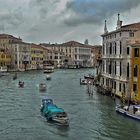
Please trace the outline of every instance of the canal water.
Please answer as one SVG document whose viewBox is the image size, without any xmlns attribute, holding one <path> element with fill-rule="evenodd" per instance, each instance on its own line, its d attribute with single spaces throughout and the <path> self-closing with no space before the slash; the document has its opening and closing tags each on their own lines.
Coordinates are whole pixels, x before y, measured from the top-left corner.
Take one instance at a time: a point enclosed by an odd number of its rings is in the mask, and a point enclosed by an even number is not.
<svg viewBox="0 0 140 140">
<path fill-rule="evenodd" d="M 98 94 L 95 87 L 93 87 L 93 95 L 89 95 L 87 92 L 87 87 L 79 84 L 80 79 L 86 74 L 90 73 L 94 73 L 95 71 L 90 69 L 77 70 L 57 70 L 51 74 L 53 80 L 49 81 L 45 81 L 45 74 L 41 71 L 34 71 L 18 73 L 18 80 L 12 80 L 13 74 L 11 74 L 5 77 L 0 77 L 0 140 L 64 140 L 125 140 L 140 140 L 140 122 L 130 119 L 120 115 L 115 112 L 115 102 L 109 97 Z M 68 114 L 70 121 L 69 127 L 64 127 L 48 123 L 44 117 L 40 115 L 40 111 L 41 99 L 45 96 L 51 97 L 56 105 L 64 109 Z M 42 82 L 47 82 L 47 92 L 39 92 L 38 85 Z M 25 83 L 25 88 L 18 88 L 18 81 L 22 79 Z"/>
</svg>

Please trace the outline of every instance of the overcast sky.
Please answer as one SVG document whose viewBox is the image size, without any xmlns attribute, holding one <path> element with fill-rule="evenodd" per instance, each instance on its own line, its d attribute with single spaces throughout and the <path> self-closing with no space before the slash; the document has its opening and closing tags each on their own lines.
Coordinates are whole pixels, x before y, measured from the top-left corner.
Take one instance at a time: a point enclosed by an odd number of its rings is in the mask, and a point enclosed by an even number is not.
<svg viewBox="0 0 140 140">
<path fill-rule="evenodd" d="M 123 25 L 132 23 L 136 22 L 140 22 L 140 11 L 139 13 L 140 5 L 140 0 L 0 0 L 0 33 L 5 33 L 13 35 L 17 37 L 21 37 L 24 41 L 28 42 L 41 43 L 49 43 L 47 42 L 56 43 L 61 43 L 72 40 L 78 41 L 83 43 L 85 39 L 88 39 L 90 44 L 101 44 L 102 38 L 99 36 L 103 33 L 104 25 L 104 20 L 107 19 L 107 26 L 109 31 L 114 30 L 116 27 L 117 18 L 117 14 L 120 13 L 120 17 L 123 21 Z"/>
</svg>

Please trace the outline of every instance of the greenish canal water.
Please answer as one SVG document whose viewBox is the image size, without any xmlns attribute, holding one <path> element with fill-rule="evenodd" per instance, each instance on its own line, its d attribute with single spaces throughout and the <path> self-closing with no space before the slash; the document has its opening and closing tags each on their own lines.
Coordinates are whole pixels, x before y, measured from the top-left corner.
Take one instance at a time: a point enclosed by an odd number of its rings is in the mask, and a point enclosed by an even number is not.
<svg viewBox="0 0 140 140">
<path fill-rule="evenodd" d="M 0 140 L 64 140 L 140 140 L 140 122 L 130 119 L 120 115 L 115 112 L 115 102 L 109 97 L 101 95 L 97 93 L 95 88 L 93 88 L 93 96 L 89 96 L 86 91 L 88 87 L 84 86 L 80 86 L 79 79 L 83 77 L 87 73 L 94 72 L 94 70 L 82 69 L 84 70 L 57 70 L 51 75 L 53 80 L 49 81 L 45 81 L 45 74 L 41 71 L 37 71 L 18 73 L 18 79 L 16 80 L 12 80 L 13 74 L 5 77 L 0 77 Z M 64 109 L 68 114 L 70 121 L 70 127 L 65 127 L 59 126 L 47 123 L 46 119 L 41 116 L 40 112 L 41 98 L 47 95 L 52 98 L 56 104 L 58 106 Z M 47 92 L 41 93 L 39 92 L 38 85 L 42 82 L 46 82 L 48 87 Z M 20 80 L 24 80 L 25 84 L 25 88 L 18 88 L 18 81 Z"/>
</svg>

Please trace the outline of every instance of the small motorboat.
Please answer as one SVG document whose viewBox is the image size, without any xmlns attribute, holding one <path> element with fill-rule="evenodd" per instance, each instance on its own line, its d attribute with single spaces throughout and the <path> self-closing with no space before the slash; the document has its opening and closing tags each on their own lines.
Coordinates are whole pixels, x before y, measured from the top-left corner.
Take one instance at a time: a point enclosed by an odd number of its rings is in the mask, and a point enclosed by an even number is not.
<svg viewBox="0 0 140 140">
<path fill-rule="evenodd" d="M 46 91 L 47 87 L 48 86 L 44 83 L 40 83 L 39 88 L 40 91 Z"/>
<path fill-rule="evenodd" d="M 46 75 L 46 80 L 51 80 L 51 76 L 50 75 Z"/>
<path fill-rule="evenodd" d="M 122 107 L 121 105 L 117 105 L 115 110 L 117 110 L 115 111 L 125 116 L 129 117 L 133 119 L 138 120 L 140 121 L 140 105 L 134 105 L 124 106 Z"/>
<path fill-rule="evenodd" d="M 43 65 L 44 73 L 50 73 L 54 72 L 54 66 L 50 64 L 45 64 Z"/>
<path fill-rule="evenodd" d="M 88 75 L 83 77 L 86 79 L 93 79 L 94 81 L 95 76 L 91 74 Z"/>
<path fill-rule="evenodd" d="M 80 79 L 80 85 L 87 85 L 87 79 Z"/>
<path fill-rule="evenodd" d="M 23 88 L 24 86 L 24 82 L 23 81 L 19 81 L 18 86 L 19 84 L 19 88 Z"/>
<path fill-rule="evenodd" d="M 59 108 L 54 104 L 52 99 L 48 98 L 46 98 L 42 99 L 42 101 L 41 110 L 40 110 L 43 116 L 46 117 L 47 121 L 57 123 L 63 125 L 69 125 L 69 120 L 67 114 L 63 109 Z"/>
<path fill-rule="evenodd" d="M 87 79 L 80 79 L 80 85 L 89 85 L 87 84 L 92 85 L 93 84 L 93 80 Z"/>
</svg>

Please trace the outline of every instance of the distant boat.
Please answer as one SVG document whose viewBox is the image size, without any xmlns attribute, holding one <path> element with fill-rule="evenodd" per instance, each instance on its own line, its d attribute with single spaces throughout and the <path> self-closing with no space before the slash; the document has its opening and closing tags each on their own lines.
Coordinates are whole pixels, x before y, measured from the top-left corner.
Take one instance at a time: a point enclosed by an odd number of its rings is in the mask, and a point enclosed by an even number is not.
<svg viewBox="0 0 140 140">
<path fill-rule="evenodd" d="M 46 75 L 46 80 L 51 80 L 51 76 L 50 75 Z"/>
<path fill-rule="evenodd" d="M 54 104 L 52 99 L 48 98 L 44 98 L 43 100 L 42 98 L 42 103 L 41 108 L 40 110 L 43 116 L 46 117 L 47 120 L 51 122 L 58 123 L 62 125 L 69 125 L 69 120 L 67 114 L 63 109 L 59 108 Z"/>
<path fill-rule="evenodd" d="M 94 75 L 90 74 L 83 77 L 86 79 L 94 79 L 96 77 Z"/>
<path fill-rule="evenodd" d="M 7 72 L 7 67 L 2 67 L 1 65 L 0 70 L 0 72 Z"/>
<path fill-rule="evenodd" d="M 24 82 L 23 81 L 19 81 L 18 86 L 19 84 L 19 88 L 23 88 L 24 86 Z"/>
<path fill-rule="evenodd" d="M 39 88 L 40 91 L 46 91 L 47 89 L 47 85 L 44 83 L 40 83 Z"/>
<path fill-rule="evenodd" d="M 9 75 L 9 73 L 7 73 L 7 67 L 0 67 L 0 77 Z"/>
<path fill-rule="evenodd" d="M 87 84 L 92 85 L 93 85 L 93 80 L 87 79 L 81 79 L 80 77 L 80 85 L 89 85 Z"/>
<path fill-rule="evenodd" d="M 54 72 L 54 66 L 49 64 L 45 64 L 43 65 L 44 73 L 50 73 Z"/>
</svg>

